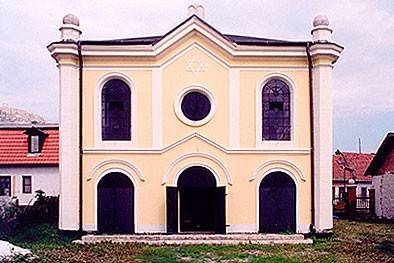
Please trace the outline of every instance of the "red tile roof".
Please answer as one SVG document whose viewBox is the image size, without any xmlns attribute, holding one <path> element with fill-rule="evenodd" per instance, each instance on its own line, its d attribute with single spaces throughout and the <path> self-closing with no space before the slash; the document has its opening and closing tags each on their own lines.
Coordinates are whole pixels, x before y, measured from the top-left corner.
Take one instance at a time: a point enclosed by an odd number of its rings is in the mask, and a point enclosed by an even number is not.
<svg viewBox="0 0 394 263">
<path fill-rule="evenodd" d="M 59 130 L 56 128 L 39 128 L 48 135 L 45 140 L 40 154 L 36 156 L 28 156 L 28 135 L 25 135 L 26 129 L 22 128 L 2 128 L 0 131 L 0 165 L 58 165 L 59 161 Z"/>
<path fill-rule="evenodd" d="M 372 177 L 364 175 L 365 171 L 369 165 L 375 154 L 360 153 L 342 152 L 349 166 L 354 170 L 354 174 L 347 170 L 346 173 L 346 180 L 352 179 L 354 175 L 356 181 L 372 181 Z M 343 181 L 345 160 L 344 162 L 342 155 L 333 155 L 333 180 L 341 180 Z"/>
</svg>

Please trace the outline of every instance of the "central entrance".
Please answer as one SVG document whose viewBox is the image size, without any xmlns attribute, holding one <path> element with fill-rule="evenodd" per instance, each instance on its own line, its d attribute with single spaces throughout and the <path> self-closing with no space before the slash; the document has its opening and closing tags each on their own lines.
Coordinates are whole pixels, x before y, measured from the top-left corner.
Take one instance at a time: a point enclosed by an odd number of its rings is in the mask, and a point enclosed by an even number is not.
<svg viewBox="0 0 394 263">
<path fill-rule="evenodd" d="M 201 232 L 214 232 L 215 228 L 214 203 L 215 198 L 216 180 L 212 173 L 207 168 L 196 166 L 198 167 L 191 167 L 185 170 L 180 176 L 178 180 L 180 212 L 180 232 L 187 232 L 196 231 Z"/>
<path fill-rule="evenodd" d="M 225 187 L 217 187 L 216 179 L 210 170 L 201 166 L 194 166 L 188 168 L 181 173 L 177 182 L 177 187 L 167 187 L 167 233 L 185 232 L 212 233 L 225 233 Z"/>
</svg>

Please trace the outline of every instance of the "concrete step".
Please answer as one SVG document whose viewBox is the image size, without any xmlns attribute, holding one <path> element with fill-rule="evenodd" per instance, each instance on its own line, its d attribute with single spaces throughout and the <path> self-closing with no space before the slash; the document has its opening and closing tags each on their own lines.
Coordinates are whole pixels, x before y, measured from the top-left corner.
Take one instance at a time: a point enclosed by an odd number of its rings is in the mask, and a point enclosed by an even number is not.
<svg viewBox="0 0 394 263">
<path fill-rule="evenodd" d="M 304 236 L 299 234 L 290 235 L 274 234 L 228 234 L 224 235 L 208 234 L 182 234 L 170 235 L 154 234 L 148 235 L 145 234 L 141 235 L 84 235 L 81 240 L 76 240 L 75 243 L 88 244 L 104 242 L 125 243 L 141 243 L 151 245 L 195 245 L 199 244 L 218 245 L 258 244 L 265 245 L 276 244 L 311 244 L 314 242 L 310 239 L 304 239 Z"/>
</svg>

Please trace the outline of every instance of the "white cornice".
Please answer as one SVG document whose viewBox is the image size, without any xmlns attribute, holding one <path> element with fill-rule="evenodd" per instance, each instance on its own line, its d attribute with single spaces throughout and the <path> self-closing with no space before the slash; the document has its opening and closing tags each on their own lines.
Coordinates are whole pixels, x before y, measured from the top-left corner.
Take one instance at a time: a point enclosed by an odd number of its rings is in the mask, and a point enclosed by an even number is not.
<svg viewBox="0 0 394 263">
<path fill-rule="evenodd" d="M 323 57 L 328 57 L 330 58 L 332 63 L 335 63 L 336 61 L 339 57 L 344 48 L 334 43 L 315 43 L 310 47 L 310 51 L 312 58 Z"/>
<path fill-rule="evenodd" d="M 194 133 L 182 138 L 177 141 L 162 148 L 140 148 L 130 149 L 108 148 L 84 148 L 83 153 L 88 154 L 116 153 L 137 154 L 161 154 L 166 152 L 194 138 L 197 138 L 206 143 L 223 152 L 230 154 L 248 154 L 255 153 L 278 154 L 310 154 L 310 148 L 297 148 L 293 147 L 283 148 L 277 149 L 268 147 L 264 149 L 248 148 L 227 148 L 198 133 Z"/>
</svg>

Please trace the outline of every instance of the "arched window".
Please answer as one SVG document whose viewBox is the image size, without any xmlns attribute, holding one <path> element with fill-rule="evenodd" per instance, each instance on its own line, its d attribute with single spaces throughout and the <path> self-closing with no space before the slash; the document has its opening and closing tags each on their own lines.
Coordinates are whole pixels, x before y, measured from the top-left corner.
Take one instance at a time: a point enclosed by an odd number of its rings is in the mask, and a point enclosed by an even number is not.
<svg viewBox="0 0 394 263">
<path fill-rule="evenodd" d="M 106 82 L 102 91 L 102 140 L 131 140 L 131 105 L 130 101 L 131 97 L 131 92 L 129 86 L 125 83 L 123 81 L 114 79 Z"/>
<path fill-rule="evenodd" d="M 262 91 L 262 140 L 290 140 L 290 133 L 291 129 L 290 118 L 290 90 L 288 86 L 284 81 L 276 79 L 272 79 L 266 83 Z"/>
</svg>

